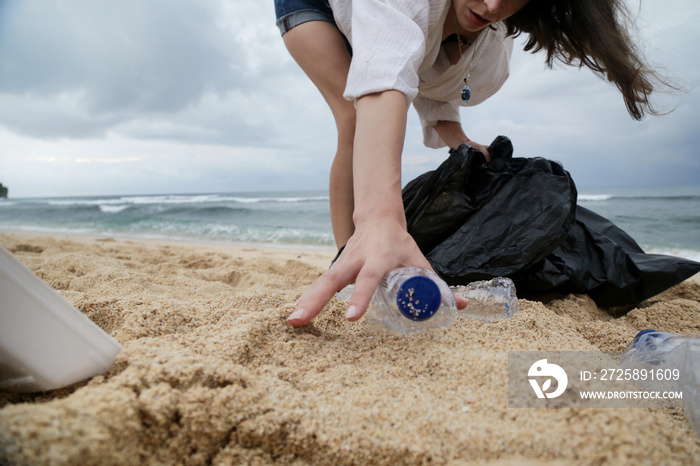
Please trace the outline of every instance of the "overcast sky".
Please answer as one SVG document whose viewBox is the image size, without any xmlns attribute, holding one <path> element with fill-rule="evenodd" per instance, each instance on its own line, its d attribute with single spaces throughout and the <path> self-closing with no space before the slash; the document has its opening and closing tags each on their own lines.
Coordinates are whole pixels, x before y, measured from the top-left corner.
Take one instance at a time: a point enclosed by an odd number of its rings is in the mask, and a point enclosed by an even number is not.
<svg viewBox="0 0 700 466">
<path fill-rule="evenodd" d="M 183 193 L 326 189 L 336 138 L 332 116 L 321 96 L 289 56 L 275 26 L 272 0 L 0 0 L 0 179 L 15 197 L 120 194 Z M 585 70 L 544 67 L 543 56 L 522 53 L 522 38 L 517 39 L 509 80 L 498 94 L 477 107 L 462 110 L 463 125 L 471 139 L 487 144 L 500 133 L 512 138 L 516 156 L 542 156 L 562 162 L 579 186 L 700 185 L 700 50 L 700 2 L 696 0 L 645 0 L 632 6 L 638 15 L 639 32 L 646 55 L 685 86 L 687 93 L 665 97 L 660 104 L 673 113 L 636 122 L 629 117 L 617 89 Z M 404 182 L 438 165 L 448 155 L 446 150 L 425 149 L 416 113 L 411 109 L 404 153 Z"/>
</svg>

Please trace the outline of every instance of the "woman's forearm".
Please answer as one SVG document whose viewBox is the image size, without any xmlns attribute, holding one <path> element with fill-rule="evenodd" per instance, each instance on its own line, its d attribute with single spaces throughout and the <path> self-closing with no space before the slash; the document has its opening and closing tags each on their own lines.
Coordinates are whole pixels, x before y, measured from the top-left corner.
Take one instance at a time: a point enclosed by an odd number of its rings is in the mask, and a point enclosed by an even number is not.
<svg viewBox="0 0 700 466">
<path fill-rule="evenodd" d="M 440 121 L 433 127 L 439 135 L 442 140 L 451 148 L 457 148 L 461 143 L 469 140 L 460 123 L 452 121 L 447 121 Z"/>
<path fill-rule="evenodd" d="M 357 114 L 353 162 L 353 171 L 355 206 L 353 218 L 356 225 L 373 218 L 391 219 L 406 224 L 401 193 L 401 156 L 405 136 L 407 111 L 405 97 L 401 92 L 390 90 L 363 96 L 357 101 Z"/>
</svg>

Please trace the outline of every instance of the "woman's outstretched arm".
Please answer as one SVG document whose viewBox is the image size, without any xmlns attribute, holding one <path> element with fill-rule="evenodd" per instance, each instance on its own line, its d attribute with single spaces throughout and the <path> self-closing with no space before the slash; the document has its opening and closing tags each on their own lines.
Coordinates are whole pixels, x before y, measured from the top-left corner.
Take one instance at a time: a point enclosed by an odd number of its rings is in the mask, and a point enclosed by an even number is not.
<svg viewBox="0 0 700 466">
<path fill-rule="evenodd" d="M 348 304 L 346 316 L 349 320 L 357 320 L 364 314 L 371 298 L 382 277 L 389 271 L 397 267 L 414 266 L 431 269 L 429 264 L 407 231 L 401 192 L 401 156 L 406 128 L 406 98 L 401 92 L 389 90 L 363 96 L 357 100 L 357 114 L 353 162 L 355 231 L 342 254 L 329 270 L 313 283 L 298 300 L 295 312 L 289 316 L 288 321 L 293 327 L 307 324 L 319 313 L 336 292 L 351 283 L 355 283 L 354 293 Z"/>
</svg>

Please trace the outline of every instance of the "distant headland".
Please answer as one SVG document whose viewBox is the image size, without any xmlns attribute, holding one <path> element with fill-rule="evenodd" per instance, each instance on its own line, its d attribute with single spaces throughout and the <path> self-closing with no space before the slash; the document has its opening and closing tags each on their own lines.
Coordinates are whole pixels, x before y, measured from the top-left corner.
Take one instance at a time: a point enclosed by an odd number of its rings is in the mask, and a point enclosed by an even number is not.
<svg viewBox="0 0 700 466">
<path fill-rule="evenodd" d="M 9 189 L 6 187 L 1 183 L 0 184 L 0 198 L 7 198 L 8 196 Z"/>
</svg>

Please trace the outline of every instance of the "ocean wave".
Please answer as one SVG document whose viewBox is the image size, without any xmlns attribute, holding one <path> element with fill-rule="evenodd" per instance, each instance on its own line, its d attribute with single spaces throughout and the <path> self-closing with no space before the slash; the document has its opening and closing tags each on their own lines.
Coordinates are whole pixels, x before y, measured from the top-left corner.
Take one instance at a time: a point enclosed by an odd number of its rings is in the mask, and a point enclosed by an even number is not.
<svg viewBox="0 0 700 466">
<path fill-rule="evenodd" d="M 203 203 L 220 202 L 227 199 L 219 195 L 164 195 L 162 196 L 132 196 L 120 198 L 122 202 L 139 205 L 148 204 L 192 204 Z"/>
<path fill-rule="evenodd" d="M 594 202 L 605 201 L 610 199 L 614 197 L 613 195 L 609 194 L 578 194 L 578 201 L 590 202 Z"/>
<path fill-rule="evenodd" d="M 49 200 L 45 202 L 46 205 L 53 206 L 95 206 L 108 205 L 123 204 L 124 202 L 119 199 L 59 199 L 55 200 Z M 35 204 L 43 204 L 40 202 L 32 202 Z"/>
<path fill-rule="evenodd" d="M 202 205 L 197 207 L 173 205 L 165 205 L 143 206 L 139 206 L 141 212 L 147 215 L 154 215 L 153 210 L 158 211 L 155 215 L 159 217 L 178 216 L 194 221 L 206 221 L 206 217 L 221 215 L 229 216 L 234 215 L 241 215 L 254 216 L 262 214 L 254 208 L 243 206 L 220 204 Z"/>
<path fill-rule="evenodd" d="M 188 232 L 193 236 L 219 240 L 227 240 L 243 242 L 262 243 L 276 244 L 280 243 L 285 244 L 299 244 L 332 245 L 334 241 L 331 231 L 320 231 L 301 228 L 295 228 L 285 227 L 281 228 L 253 226 L 221 225 L 208 225 L 205 231 L 200 230 Z"/>
<path fill-rule="evenodd" d="M 55 199 L 46 201 L 48 205 L 61 206 L 92 206 L 121 205 L 125 204 L 132 205 L 157 204 L 189 204 L 194 203 L 217 202 L 223 199 L 218 195 L 198 195 L 194 196 L 176 195 L 163 195 L 161 196 L 126 196 L 110 198 L 86 199 Z"/>
<path fill-rule="evenodd" d="M 651 200 L 654 201 L 658 200 L 669 201 L 692 201 L 690 202 L 700 201 L 700 196 L 690 195 L 667 195 L 647 196 L 614 196 L 618 199 L 630 200 L 639 201 L 647 201 Z"/>
<path fill-rule="evenodd" d="M 104 205 L 99 205 L 99 208 L 101 212 L 108 213 L 118 213 L 130 207 L 129 205 L 106 205 L 102 204 Z"/>
<path fill-rule="evenodd" d="M 679 257 L 695 261 L 700 263 L 700 251 L 696 250 L 689 249 L 675 248 L 652 246 L 653 247 L 644 248 L 647 254 L 658 254 Z"/>
<path fill-rule="evenodd" d="M 48 205 L 55 206 L 89 206 L 130 205 L 184 204 L 222 203 L 229 202 L 246 204 L 253 203 L 295 203 L 302 202 L 329 201 L 329 195 L 309 196 L 251 197 L 217 194 L 211 194 L 209 195 L 159 195 L 137 196 L 125 196 L 108 198 L 86 199 L 51 199 L 44 202 Z"/>
<path fill-rule="evenodd" d="M 590 202 L 605 201 L 612 199 L 619 201 L 655 201 L 659 200 L 668 201 L 700 201 L 700 196 L 694 195 L 675 195 L 669 194 L 647 195 L 641 195 L 599 194 L 582 194 L 578 193 L 578 201 Z"/>
<path fill-rule="evenodd" d="M 241 197 L 232 197 L 227 199 L 235 202 L 244 203 L 252 203 L 275 202 L 285 203 L 286 202 L 302 202 L 325 201 L 329 200 L 329 196 L 312 196 L 308 197 L 274 197 L 276 198 L 268 197 L 251 198 Z"/>
<path fill-rule="evenodd" d="M 277 244 L 284 245 L 332 246 L 334 242 L 332 232 L 328 231 L 285 227 L 280 228 L 270 227 L 211 224 L 163 224 L 156 227 L 147 222 L 138 224 L 115 226 L 108 228 L 104 226 L 92 227 L 80 227 L 40 225 L 14 225 L 13 228 L 21 231 L 66 234 L 85 234 L 101 236 L 123 236 L 148 239 L 190 240 L 220 241 L 224 242 L 266 244 L 273 245 Z"/>
<path fill-rule="evenodd" d="M 104 233 L 94 228 L 60 227 L 56 226 L 28 225 L 13 225 L 10 227 L 14 230 L 23 231 L 34 233 L 46 233 L 65 234 L 72 235 L 70 234 L 85 235 L 101 235 Z"/>
</svg>

